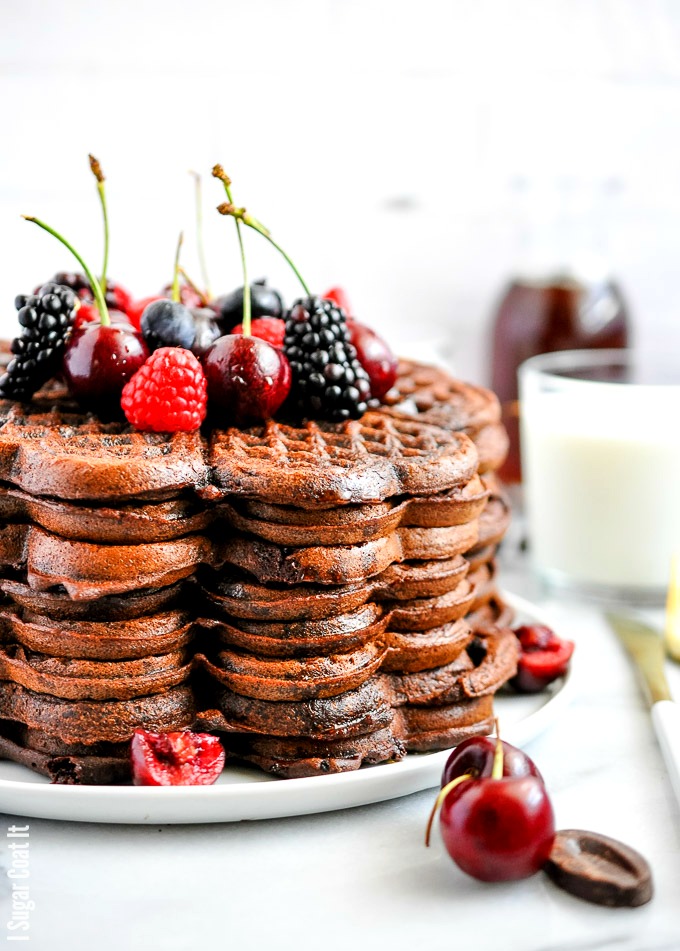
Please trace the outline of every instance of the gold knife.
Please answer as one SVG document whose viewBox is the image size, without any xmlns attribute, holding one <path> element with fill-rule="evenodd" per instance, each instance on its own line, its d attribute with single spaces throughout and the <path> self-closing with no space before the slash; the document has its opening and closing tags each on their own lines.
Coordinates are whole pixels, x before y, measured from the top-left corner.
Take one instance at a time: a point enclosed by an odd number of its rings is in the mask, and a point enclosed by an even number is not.
<svg viewBox="0 0 680 951">
<path fill-rule="evenodd" d="M 677 799 L 680 804 L 680 708 L 673 700 L 666 678 L 664 669 L 665 651 L 663 639 L 653 627 L 629 617 L 608 613 L 607 620 L 637 666 L 650 707 L 655 730 Z"/>
</svg>

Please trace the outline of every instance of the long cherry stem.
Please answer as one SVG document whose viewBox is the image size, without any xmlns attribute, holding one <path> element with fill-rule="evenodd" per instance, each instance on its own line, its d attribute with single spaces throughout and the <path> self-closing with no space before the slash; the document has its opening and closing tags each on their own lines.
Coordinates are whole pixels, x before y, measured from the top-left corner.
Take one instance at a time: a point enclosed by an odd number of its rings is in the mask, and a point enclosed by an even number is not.
<svg viewBox="0 0 680 951">
<path fill-rule="evenodd" d="M 504 756 L 503 745 L 500 736 L 498 718 L 494 720 L 496 736 L 496 742 L 491 777 L 497 780 L 502 778 L 504 765 Z"/>
<path fill-rule="evenodd" d="M 97 181 L 97 187 L 103 216 L 104 232 L 104 251 L 102 269 L 100 281 L 103 294 L 106 294 L 109 251 L 109 224 L 105 188 L 105 177 L 102 171 L 99 161 L 90 153 L 89 158 L 90 168 Z"/>
<path fill-rule="evenodd" d="M 239 208 L 234 206 L 230 199 L 229 203 L 222 203 L 217 209 L 222 215 L 229 215 L 240 221 L 260 234 L 281 254 L 293 271 L 304 290 L 307 296 L 311 296 L 311 291 L 293 261 L 285 251 L 272 237 L 269 231 L 255 218 L 247 213 L 246 208 Z"/>
<path fill-rule="evenodd" d="M 235 221 L 241 257 L 244 287 L 243 296 L 243 316 L 242 327 L 244 336 L 251 336 L 251 296 L 250 285 L 248 280 L 246 260 L 240 220 L 236 216 Z M 212 172 L 213 176 L 220 179 L 222 181 L 229 203 L 233 201 L 230 187 L 231 181 L 220 165 L 215 165 Z"/>
<path fill-rule="evenodd" d="M 179 280 L 180 264 L 180 255 L 183 242 L 183 232 L 180 232 L 176 248 L 171 297 L 172 301 L 177 303 L 181 301 Z"/>
<path fill-rule="evenodd" d="M 296 275 L 307 296 L 312 296 L 309 288 L 293 261 L 280 245 L 273 239 L 269 230 L 257 219 L 248 213 L 245 208 L 241 208 L 234 206 L 229 186 L 231 183 L 221 166 L 217 165 L 213 168 L 213 176 L 223 181 L 228 202 L 218 206 L 217 210 L 222 214 L 234 217 L 237 222 L 241 221 L 264 237 L 283 257 Z"/>
<path fill-rule="evenodd" d="M 200 299 L 202 306 L 207 307 L 209 306 L 209 299 L 207 293 L 201 290 L 188 274 L 183 267 L 180 266 L 179 271 L 180 275 L 182 276 L 186 283 L 196 294 Z"/>
<path fill-rule="evenodd" d="M 56 238 L 68 249 L 78 262 L 82 268 L 92 288 L 99 311 L 101 326 L 110 326 L 110 319 L 104 295 L 100 283 L 79 254 L 69 242 L 60 234 L 40 219 L 32 216 L 22 215 L 24 219 L 35 224 Z"/>
<path fill-rule="evenodd" d="M 204 247 L 203 232 L 202 184 L 202 179 L 200 174 L 192 170 L 190 174 L 194 177 L 195 187 L 196 221 L 196 236 L 200 270 L 205 292 L 202 296 L 208 301 L 211 296 L 209 279 Z"/>
</svg>

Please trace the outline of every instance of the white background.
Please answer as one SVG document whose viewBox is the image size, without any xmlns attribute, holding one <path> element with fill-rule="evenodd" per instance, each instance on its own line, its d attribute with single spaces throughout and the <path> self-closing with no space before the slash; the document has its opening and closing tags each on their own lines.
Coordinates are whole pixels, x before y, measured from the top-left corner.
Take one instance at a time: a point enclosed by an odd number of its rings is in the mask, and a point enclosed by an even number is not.
<svg viewBox="0 0 680 951">
<path fill-rule="evenodd" d="M 523 238 L 560 193 L 581 217 L 580 244 L 600 248 L 625 289 L 635 315 L 636 332 L 645 342 L 680 340 L 680 4 L 675 0 L 310 0 L 99 0 L 0 0 L 0 331 L 11 331 L 14 299 L 71 262 L 52 239 L 18 217 L 21 213 L 37 214 L 65 232 L 96 268 L 100 257 L 100 221 L 86 153 L 95 152 L 108 175 L 113 234 L 111 272 L 141 296 L 156 291 L 169 277 L 177 232 L 187 228 L 186 264 L 196 274 L 190 168 L 204 170 L 212 285 L 226 290 L 238 283 L 239 266 L 232 226 L 211 210 L 223 197 L 208 171 L 219 160 L 234 179 L 235 198 L 269 225 L 316 290 L 344 283 L 362 320 L 379 326 L 401 349 L 444 344 L 464 377 L 486 379 L 489 317 L 502 286 L 521 254 Z M 291 299 L 297 289 L 292 278 L 254 234 L 249 244 L 252 273 L 270 275 Z"/>
</svg>

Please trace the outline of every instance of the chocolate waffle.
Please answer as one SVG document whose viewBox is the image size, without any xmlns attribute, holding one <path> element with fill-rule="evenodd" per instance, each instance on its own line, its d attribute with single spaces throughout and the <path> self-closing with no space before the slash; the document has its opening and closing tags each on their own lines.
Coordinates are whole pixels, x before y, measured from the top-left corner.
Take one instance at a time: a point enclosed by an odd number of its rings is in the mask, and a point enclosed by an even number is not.
<svg viewBox="0 0 680 951">
<path fill-rule="evenodd" d="M 501 423 L 501 413 L 499 401 L 492 391 L 456 380 L 440 368 L 400 359 L 395 387 L 385 396 L 384 403 L 409 411 L 415 411 L 418 419 L 452 432 L 464 432 L 470 435 L 478 449 L 480 474 L 500 468 L 504 460 L 509 446 L 507 434 Z"/>
<path fill-rule="evenodd" d="M 491 732 L 493 724 L 493 694 L 515 673 L 518 653 L 517 640 L 512 631 L 495 628 L 487 628 L 470 641 L 464 651 L 451 663 L 429 670 L 391 675 L 392 702 L 395 709 L 392 730 L 410 752 L 422 752 L 454 746 L 469 736 Z"/>
<path fill-rule="evenodd" d="M 261 582 L 292 585 L 313 581 L 330 585 L 358 583 L 385 572 L 392 564 L 427 558 L 450 561 L 469 549 L 477 538 L 477 521 L 466 524 L 439 528 L 402 528 L 388 536 L 353 546 L 323 547 L 288 549 L 244 535 L 232 534 L 223 541 L 201 535 L 191 535 L 169 541 L 135 545 L 106 545 L 67 539 L 31 525 L 9 524 L 0 529 L 0 567 L 25 571 L 29 586 L 41 592 L 62 586 L 72 600 L 88 600 L 149 588 L 167 587 L 194 574 L 199 565 L 227 564 L 243 570 Z"/>
<path fill-rule="evenodd" d="M 431 495 L 469 482 L 477 473 L 477 454 L 473 444 L 465 434 L 448 432 L 401 414 L 384 410 L 366 413 L 361 419 L 336 424 L 311 422 L 295 427 L 271 420 L 260 426 L 245 430 L 233 428 L 212 433 L 209 456 L 214 482 L 224 495 L 244 496 L 284 506 L 294 500 L 296 507 L 322 509 L 343 505 L 377 502 L 399 495 Z"/>
<path fill-rule="evenodd" d="M 209 475 L 204 444 L 198 434 L 178 433 L 173 434 L 139 433 L 120 423 L 103 423 L 95 415 L 78 413 L 68 401 L 46 401 L 38 399 L 26 405 L 0 399 L 0 481 L 11 484 L 31 495 L 73 500 L 163 499 L 173 496 L 188 488 L 194 489 L 207 484 Z"/>
</svg>

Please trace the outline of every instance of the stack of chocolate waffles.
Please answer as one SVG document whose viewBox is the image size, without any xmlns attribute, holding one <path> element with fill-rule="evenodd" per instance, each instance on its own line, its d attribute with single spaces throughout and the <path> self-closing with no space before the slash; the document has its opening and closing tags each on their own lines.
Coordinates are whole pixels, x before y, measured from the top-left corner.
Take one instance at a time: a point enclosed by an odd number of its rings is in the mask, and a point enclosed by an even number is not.
<svg viewBox="0 0 680 951">
<path fill-rule="evenodd" d="M 44 391 L 28 405 L 0 401 L 0 664 L 0 753 L 62 782 L 106 783 L 129 778 L 129 740 L 135 727 L 164 731 L 197 727 L 221 732 L 228 754 L 254 762 L 278 776 L 299 776 L 347 769 L 447 746 L 491 728 L 493 694 L 515 671 L 516 639 L 501 626 L 508 618 L 494 585 L 494 555 L 509 514 L 491 474 L 506 452 L 495 399 L 485 391 L 462 385 L 437 370 L 404 362 L 389 406 L 344 424 L 268 422 L 250 429 L 212 430 L 211 435 L 142 433 L 80 413 L 61 393 Z"/>
</svg>

